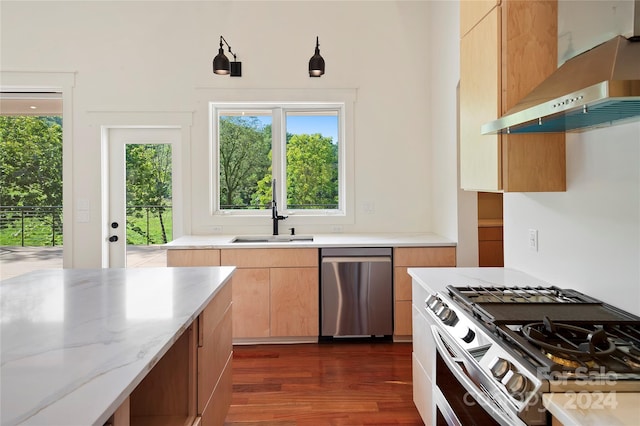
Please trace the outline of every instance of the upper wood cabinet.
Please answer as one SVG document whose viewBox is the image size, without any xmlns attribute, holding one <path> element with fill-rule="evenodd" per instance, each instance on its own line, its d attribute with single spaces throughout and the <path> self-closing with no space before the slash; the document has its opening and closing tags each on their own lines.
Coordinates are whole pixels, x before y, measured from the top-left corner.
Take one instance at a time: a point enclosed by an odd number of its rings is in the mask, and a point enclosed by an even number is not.
<svg viewBox="0 0 640 426">
<path fill-rule="evenodd" d="M 465 190 L 519 192 L 564 191 L 566 187 L 565 140 L 564 134 L 496 135 L 481 135 L 480 130 L 482 124 L 493 120 L 504 114 L 556 69 L 557 59 L 557 0 L 528 1 L 503 0 L 499 2 L 462 1 L 460 11 L 461 33 L 460 56 L 460 169 L 461 187 Z"/>
<path fill-rule="evenodd" d="M 461 37 L 465 35 L 478 23 L 494 8 L 500 4 L 500 0 L 476 0 L 472 1 L 462 1 L 460 15 L 460 29 Z"/>
</svg>

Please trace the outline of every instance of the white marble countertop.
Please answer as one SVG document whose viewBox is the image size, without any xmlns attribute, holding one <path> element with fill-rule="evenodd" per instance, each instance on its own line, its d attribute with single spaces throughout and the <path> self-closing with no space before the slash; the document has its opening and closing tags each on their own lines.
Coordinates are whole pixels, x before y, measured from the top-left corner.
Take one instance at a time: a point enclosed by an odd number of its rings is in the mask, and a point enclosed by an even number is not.
<svg viewBox="0 0 640 426">
<path fill-rule="evenodd" d="M 419 283 L 433 292 L 443 291 L 447 285 L 464 286 L 551 286 L 549 283 L 522 272 L 513 269 L 498 267 L 456 267 L 454 268 L 409 268 L 408 273 Z"/>
<path fill-rule="evenodd" d="M 1 384 L 0 421 L 2 425 L 102 425 L 206 306 L 234 271 L 234 267 L 197 268 L 86 269 L 40 270 L 5 280 L 0 283 L 1 358 L 0 377 Z"/>
<path fill-rule="evenodd" d="M 355 247 L 417 247 L 440 246 L 455 246 L 456 243 L 436 234 L 428 233 L 382 233 L 348 234 L 338 233 L 334 234 L 312 234 L 313 241 L 301 241 L 285 242 L 233 243 L 234 238 L 240 235 L 191 235 L 180 237 L 165 245 L 166 249 L 229 248 L 257 248 L 261 247 L 278 248 L 297 248 L 344 247 L 348 246 Z"/>
<path fill-rule="evenodd" d="M 620 392 L 608 394 L 601 393 L 597 394 L 584 392 L 580 393 L 552 393 L 543 395 L 543 404 L 555 418 L 565 426 L 614 426 L 621 425 L 636 426 L 640 424 L 640 393 L 624 393 Z"/>
</svg>

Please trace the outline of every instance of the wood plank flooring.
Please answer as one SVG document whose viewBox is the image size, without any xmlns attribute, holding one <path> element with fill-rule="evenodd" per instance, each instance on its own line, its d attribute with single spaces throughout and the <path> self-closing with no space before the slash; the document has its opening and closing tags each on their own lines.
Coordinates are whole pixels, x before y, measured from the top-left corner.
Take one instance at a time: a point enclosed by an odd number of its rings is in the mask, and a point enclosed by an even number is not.
<svg viewBox="0 0 640 426">
<path fill-rule="evenodd" d="M 232 403 L 224 425 L 298 426 L 309 425 L 423 425 L 412 399 L 411 357 L 412 343 L 371 342 L 331 342 L 315 344 L 235 346 L 233 358 L 233 388 Z"/>
</svg>

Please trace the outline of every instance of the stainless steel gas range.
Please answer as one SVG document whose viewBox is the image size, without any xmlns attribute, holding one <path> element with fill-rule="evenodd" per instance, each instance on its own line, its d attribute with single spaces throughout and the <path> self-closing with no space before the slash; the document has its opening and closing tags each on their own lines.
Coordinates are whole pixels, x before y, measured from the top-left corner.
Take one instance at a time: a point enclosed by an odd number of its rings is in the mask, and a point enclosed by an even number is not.
<svg viewBox="0 0 640 426">
<path fill-rule="evenodd" d="M 436 423 L 452 425 L 548 425 L 551 420 L 542 403 L 542 394 L 550 392 L 585 394 L 599 398 L 605 408 L 609 402 L 614 406 L 616 392 L 640 392 L 640 318 L 576 291 L 554 287 L 532 286 L 451 286 L 437 293 L 426 293 L 422 309 L 426 315 L 436 349 L 433 376 L 429 379 L 436 390 L 433 397 L 437 407 Z"/>
</svg>

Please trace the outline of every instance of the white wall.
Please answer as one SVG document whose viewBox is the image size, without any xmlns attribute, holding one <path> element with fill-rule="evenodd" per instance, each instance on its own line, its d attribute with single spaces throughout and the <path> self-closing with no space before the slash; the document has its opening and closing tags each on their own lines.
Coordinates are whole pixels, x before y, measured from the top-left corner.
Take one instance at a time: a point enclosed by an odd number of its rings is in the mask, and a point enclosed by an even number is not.
<svg viewBox="0 0 640 426">
<path fill-rule="evenodd" d="M 429 11 L 429 68 L 430 82 L 429 89 L 431 150 L 429 155 L 432 186 L 430 207 L 432 219 L 432 231 L 458 242 L 457 253 L 457 266 L 478 266 L 477 225 L 477 193 L 460 190 L 457 158 L 458 136 L 457 87 L 459 80 L 459 1 L 431 1 Z"/>
<path fill-rule="evenodd" d="M 504 207 L 505 265 L 528 272 L 561 287 L 572 287 L 636 314 L 640 314 L 640 123 L 636 122 L 579 133 L 567 133 L 567 191 L 563 193 L 540 193 L 504 194 Z M 617 1 L 588 1 L 560 0 L 558 9 L 559 41 L 559 64 L 574 55 L 620 34 L 628 36 L 633 33 L 633 2 L 627 0 Z M 536 253 L 528 248 L 528 229 L 537 229 L 539 234 L 539 249 Z"/>
<path fill-rule="evenodd" d="M 640 123 L 629 123 L 608 128 L 567 134 L 567 191 L 563 193 L 509 193 L 504 195 L 505 266 L 522 270 L 561 287 L 574 288 L 636 314 L 640 314 Z M 539 234 L 539 251 L 534 251 L 528 248 L 528 229 L 537 229 Z"/>
<path fill-rule="evenodd" d="M 209 196 L 206 104 L 201 94 L 225 88 L 238 92 L 260 89 L 354 89 L 357 94 L 355 113 L 355 223 L 344 226 L 344 232 L 431 231 L 433 226 L 431 192 L 433 175 L 429 167 L 432 102 L 429 98 L 429 11 L 429 2 L 279 1 L 141 1 L 37 2 L 1 1 L 0 65 L 2 71 L 70 71 L 76 73 L 73 101 L 73 169 L 72 196 L 65 199 L 66 210 L 78 199 L 89 200 L 91 210 L 89 223 L 74 222 L 73 241 L 65 240 L 65 250 L 73 249 L 71 267 L 95 267 L 101 264 L 102 231 L 108 220 L 101 218 L 100 128 L 109 117 L 125 117 L 129 123 L 139 116 L 174 124 L 174 115 L 192 114 L 193 118 L 185 164 L 187 187 L 185 229 L 207 229 L 216 222 L 203 211 Z M 242 78 L 214 76 L 210 67 L 222 33 L 244 66 Z M 321 52 L 328 66 L 323 78 L 308 78 L 307 65 L 314 48 L 316 35 L 320 36 Z M 366 203 L 375 205 L 375 214 L 366 214 L 361 207 Z M 323 232 L 327 228 L 301 229 L 301 232 Z M 271 224 L 265 220 L 263 231 L 268 232 Z M 450 233 L 451 224 L 440 226 Z"/>
</svg>

